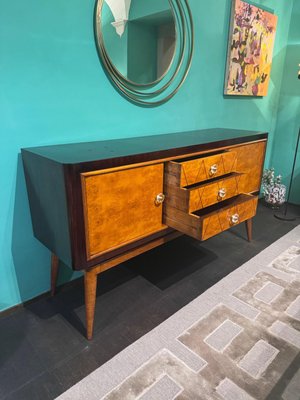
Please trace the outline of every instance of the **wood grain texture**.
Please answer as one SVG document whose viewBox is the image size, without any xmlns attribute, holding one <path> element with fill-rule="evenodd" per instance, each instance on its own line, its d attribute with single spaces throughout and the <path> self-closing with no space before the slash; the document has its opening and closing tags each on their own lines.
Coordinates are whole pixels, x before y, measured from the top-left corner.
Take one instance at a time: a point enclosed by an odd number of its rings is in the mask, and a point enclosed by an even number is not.
<svg viewBox="0 0 300 400">
<path fill-rule="evenodd" d="M 201 234 L 201 219 L 193 214 L 190 214 L 173 207 L 166 205 L 164 208 L 163 220 L 165 224 L 183 233 L 196 239 L 200 240 Z"/>
<path fill-rule="evenodd" d="M 236 155 L 234 151 L 226 151 L 218 154 L 196 157 L 191 159 L 174 161 L 170 161 L 169 169 L 169 173 L 174 175 L 179 181 L 181 187 L 192 185 L 196 183 L 211 179 L 211 178 L 227 174 L 235 170 L 236 166 Z M 211 173 L 211 167 L 216 165 L 216 173 Z"/>
<path fill-rule="evenodd" d="M 167 205 L 165 206 L 164 213 L 164 222 L 170 226 L 196 239 L 203 241 L 221 232 L 230 228 L 234 225 L 231 221 L 231 217 L 235 214 L 238 214 L 239 218 L 238 224 L 251 218 L 255 215 L 257 205 L 258 197 L 243 194 L 210 207 L 205 208 L 194 213 L 187 213 Z"/>
<path fill-rule="evenodd" d="M 131 164 L 141 162 L 154 160 L 201 151 L 207 151 L 226 146 L 231 146 L 236 144 L 249 142 L 266 138 L 268 134 L 264 132 L 250 131 L 239 129 L 212 128 L 200 130 L 179 132 L 142 137 L 143 136 L 121 139 L 91 142 L 71 143 L 67 144 L 36 147 L 25 149 L 31 153 L 52 160 L 61 164 L 80 165 L 82 170 L 89 171 Z"/>
<path fill-rule="evenodd" d="M 55 253 L 66 265 L 72 265 L 71 243 L 68 216 L 68 209 L 69 205 L 66 195 L 64 169 L 62 165 L 48 159 L 22 149 L 22 156 L 31 215 L 34 236 L 49 249 L 51 253 Z"/>
<path fill-rule="evenodd" d="M 98 255 L 104 252 L 159 231 L 166 228 L 162 223 L 162 205 L 156 205 L 155 200 L 157 195 L 163 192 L 163 163 L 144 167 L 132 168 L 124 170 L 107 173 L 91 174 L 93 175 L 83 174 L 82 181 L 84 201 L 85 219 L 88 258 Z"/>
<path fill-rule="evenodd" d="M 245 221 L 253 217 L 256 213 L 258 197 L 247 196 L 249 199 L 242 198 L 242 203 L 241 200 L 237 199 L 236 203 L 229 207 L 220 210 L 204 217 L 203 218 L 202 229 L 202 233 L 201 240 L 206 240 L 211 237 L 230 228 L 235 225 L 231 220 L 232 216 L 236 214 L 239 218 L 238 223 Z"/>
<path fill-rule="evenodd" d="M 85 293 L 85 298 L 86 320 L 86 335 L 88 340 L 91 340 L 93 335 L 94 318 L 95 310 L 96 299 L 97 283 L 97 275 L 88 271 L 85 271 L 84 279 Z"/>
<path fill-rule="evenodd" d="M 194 190 L 192 189 L 188 190 L 189 194 L 189 213 L 209 206 L 216 203 L 219 203 L 227 199 L 235 196 L 241 193 L 239 187 L 239 183 L 241 176 L 240 174 L 233 174 L 233 176 L 223 179 L 221 179 L 216 182 L 210 184 L 204 185 L 199 188 Z M 226 196 L 221 197 L 220 191 L 224 190 Z"/>
<path fill-rule="evenodd" d="M 169 179 L 170 175 L 166 173 L 165 176 L 165 185 L 166 203 L 169 205 L 181 210 L 189 213 L 209 206 L 213 204 L 218 203 L 242 193 L 239 187 L 239 183 L 241 178 L 241 174 L 233 173 L 225 177 L 220 177 L 220 179 L 209 181 L 190 188 L 181 188 L 169 183 Z M 223 198 L 220 193 L 223 189 L 225 194 Z"/>
<path fill-rule="evenodd" d="M 248 240 L 250 243 L 252 240 L 253 222 L 253 218 L 246 220 L 245 222 L 247 234 Z"/>
<path fill-rule="evenodd" d="M 240 183 L 240 191 L 246 193 L 259 191 L 260 189 L 262 174 L 264 163 L 266 147 L 266 140 L 261 142 L 251 143 L 236 147 L 235 151 L 237 154 L 237 171 L 244 174 L 241 178 Z"/>
</svg>

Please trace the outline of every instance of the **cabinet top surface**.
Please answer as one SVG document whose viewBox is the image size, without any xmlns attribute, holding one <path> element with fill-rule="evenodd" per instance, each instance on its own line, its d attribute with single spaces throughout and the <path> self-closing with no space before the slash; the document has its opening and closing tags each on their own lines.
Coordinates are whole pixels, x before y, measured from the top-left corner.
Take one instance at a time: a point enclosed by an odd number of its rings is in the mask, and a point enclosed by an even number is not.
<svg viewBox="0 0 300 400">
<path fill-rule="evenodd" d="M 195 146 L 202 146 L 206 149 L 208 144 L 224 146 L 241 143 L 248 141 L 259 140 L 267 137 L 266 132 L 240 130 L 234 129 L 225 129 L 217 128 L 215 129 L 209 129 L 158 135 L 101 141 L 76 143 L 53 145 L 27 148 L 22 150 L 44 157 L 56 162 L 64 164 L 75 164 L 115 158 L 125 157 L 138 154 L 162 152 L 172 149 L 187 148 Z"/>
</svg>

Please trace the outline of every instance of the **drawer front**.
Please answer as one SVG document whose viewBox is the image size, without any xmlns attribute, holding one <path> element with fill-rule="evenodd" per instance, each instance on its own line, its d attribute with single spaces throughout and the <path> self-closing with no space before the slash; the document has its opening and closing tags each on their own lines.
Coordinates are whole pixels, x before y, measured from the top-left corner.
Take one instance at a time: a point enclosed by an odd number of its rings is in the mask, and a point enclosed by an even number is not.
<svg viewBox="0 0 300 400">
<path fill-rule="evenodd" d="M 227 151 L 209 156 L 201 156 L 196 158 L 177 161 L 172 161 L 167 163 L 167 173 L 173 176 L 172 183 L 178 186 L 183 187 L 195 184 L 196 183 L 205 181 L 215 177 L 221 176 L 232 172 L 236 170 L 237 157 L 235 151 Z"/>
<path fill-rule="evenodd" d="M 179 188 L 173 185 L 165 184 L 166 204 L 170 205 L 181 210 L 189 213 L 223 201 L 235 196 L 241 193 L 239 185 L 242 174 L 234 173 L 224 178 L 220 178 L 209 183 L 201 184 L 191 188 Z"/>
<path fill-rule="evenodd" d="M 217 212 L 207 216 L 203 217 L 202 227 L 201 234 L 201 240 L 205 240 L 219 233 L 228 229 L 237 224 L 247 220 L 255 216 L 257 207 L 258 198 L 254 197 L 242 203 L 234 205 L 232 207 L 217 211 Z"/>
<path fill-rule="evenodd" d="M 239 186 L 239 181 L 241 177 L 241 174 L 233 174 L 233 176 L 225 179 L 221 179 L 215 182 L 193 190 L 189 190 L 189 213 L 209 206 L 223 201 L 229 198 L 236 196 L 240 193 Z"/>
<path fill-rule="evenodd" d="M 114 171 L 105 173 L 105 170 L 92 173 L 82 174 L 82 183 L 85 223 L 85 229 L 87 249 L 87 257 L 92 258 L 98 255 L 149 235 L 166 228 L 162 223 L 162 205 L 155 202 L 156 196 L 163 191 L 163 163 L 160 164 Z"/>
<path fill-rule="evenodd" d="M 241 194 L 231 199 L 227 200 L 222 203 L 214 205 L 190 214 L 173 207 L 166 205 L 164 212 L 164 221 L 167 225 L 199 240 L 205 240 L 242 222 L 253 217 L 256 213 L 258 197 L 244 194 Z"/>
</svg>

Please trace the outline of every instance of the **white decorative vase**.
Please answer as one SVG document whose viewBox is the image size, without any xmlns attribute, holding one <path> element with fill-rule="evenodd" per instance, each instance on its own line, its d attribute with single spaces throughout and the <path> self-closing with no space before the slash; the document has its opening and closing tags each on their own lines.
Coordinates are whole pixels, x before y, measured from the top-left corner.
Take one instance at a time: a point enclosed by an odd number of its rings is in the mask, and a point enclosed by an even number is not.
<svg viewBox="0 0 300 400">
<path fill-rule="evenodd" d="M 283 204 L 284 204 L 285 200 L 286 192 L 286 186 L 282 184 L 278 184 L 270 185 L 265 185 L 264 188 L 264 196 L 266 203 L 270 204 L 273 208 L 277 208 Z"/>
</svg>

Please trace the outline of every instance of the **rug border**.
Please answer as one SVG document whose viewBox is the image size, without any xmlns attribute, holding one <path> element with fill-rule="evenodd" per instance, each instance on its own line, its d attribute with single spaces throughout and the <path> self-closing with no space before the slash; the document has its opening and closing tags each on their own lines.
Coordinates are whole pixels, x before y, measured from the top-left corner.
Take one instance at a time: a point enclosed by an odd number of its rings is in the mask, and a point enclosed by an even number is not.
<svg viewBox="0 0 300 400">
<path fill-rule="evenodd" d="M 300 243 L 299 237 L 300 233 L 300 225 L 297 226 L 229 274 L 196 298 L 169 317 L 157 326 L 117 354 L 112 358 L 77 383 L 59 396 L 55 400 L 80 400 L 85 397 L 91 400 L 97 400 L 101 399 L 123 383 L 127 378 L 151 359 L 155 354 L 164 349 L 168 350 L 168 345 L 181 334 L 192 326 L 191 320 L 195 321 L 195 314 L 198 321 L 202 318 L 215 307 L 219 304 L 228 302 L 225 296 L 240 288 L 245 284 L 245 278 L 251 279 L 257 272 L 262 271 L 271 272 L 274 276 L 289 282 L 293 281 L 293 275 L 274 268 L 269 264 L 286 249 L 291 244 Z M 249 319 L 255 319 L 258 314 L 252 316 L 249 309 Z M 232 303 L 239 302 L 232 295 Z M 121 364 L 126 365 L 126 368 L 120 368 Z M 174 326 L 174 319 L 178 322 Z M 235 284 L 234 288 L 232 284 L 233 280 Z M 237 311 L 238 311 L 238 304 L 236 304 Z M 147 346 L 144 345 L 147 340 Z M 248 304 L 244 304 L 251 308 Z"/>
</svg>

